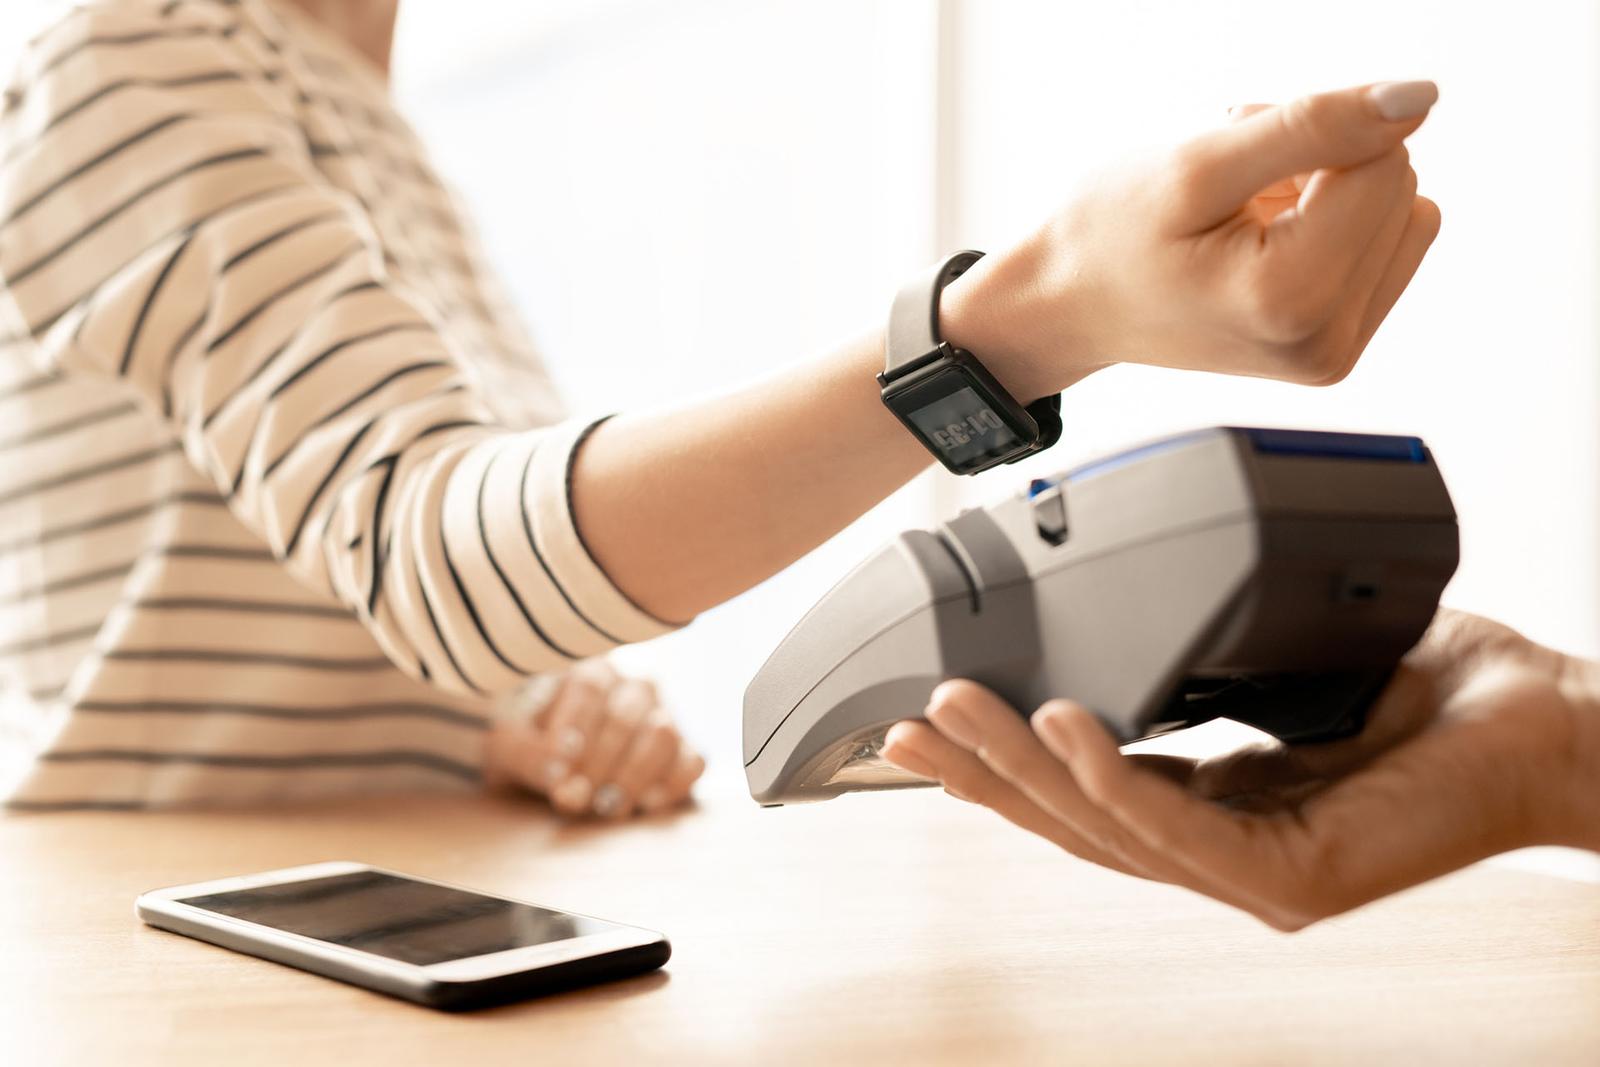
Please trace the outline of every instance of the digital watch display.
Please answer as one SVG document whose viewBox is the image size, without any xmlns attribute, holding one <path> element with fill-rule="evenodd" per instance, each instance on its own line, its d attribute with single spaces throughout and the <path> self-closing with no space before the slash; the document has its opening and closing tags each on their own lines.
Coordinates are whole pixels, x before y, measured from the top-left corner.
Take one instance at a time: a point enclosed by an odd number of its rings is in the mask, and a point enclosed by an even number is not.
<svg viewBox="0 0 1600 1067">
<path fill-rule="evenodd" d="M 983 254 L 969 251 L 952 256 L 902 290 L 892 309 L 887 341 L 887 367 L 878 377 L 884 403 L 945 467 L 956 474 L 974 474 L 1030 455 L 1052 445 L 1060 436 L 1059 395 L 1024 406 L 1018 403 L 972 354 L 939 339 L 938 306 L 941 290 Z"/>
</svg>

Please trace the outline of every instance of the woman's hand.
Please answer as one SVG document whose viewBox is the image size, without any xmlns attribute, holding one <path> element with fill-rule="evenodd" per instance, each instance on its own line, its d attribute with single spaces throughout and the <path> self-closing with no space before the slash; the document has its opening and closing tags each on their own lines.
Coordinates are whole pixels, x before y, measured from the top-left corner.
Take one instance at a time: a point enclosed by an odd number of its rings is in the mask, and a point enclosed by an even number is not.
<svg viewBox="0 0 1600 1067">
<path fill-rule="evenodd" d="M 1422 122 L 1438 93 L 1431 82 L 1379 84 L 1303 98 L 1283 106 L 1236 108 L 1235 121 L 1165 154 L 1103 177 L 1021 245 L 982 260 L 947 289 L 941 307 L 941 328 L 951 342 L 978 354 L 1018 398 L 1030 399 L 1058 391 L 1098 367 L 1121 361 L 1328 385 L 1345 377 L 1411 278 L 1439 229 L 1439 208 L 1417 192 L 1404 141 Z"/>
<path fill-rule="evenodd" d="M 1131 874 L 1182 885 L 1247 911 L 1280 930 L 1293 930 L 1506 850 L 1533 844 L 1561 844 L 1600 849 L 1600 666 L 1555 653 L 1488 619 L 1443 612 L 1421 644 L 1407 657 L 1357 738 L 1320 745 L 1252 747 L 1199 763 L 1172 757 L 1124 755 L 1090 712 L 1065 700 L 1047 702 L 1028 722 L 995 695 L 970 681 L 949 682 L 936 690 L 925 721 L 896 724 L 883 754 L 908 771 L 939 779 L 950 793 L 986 806 L 1076 855 Z"/>
<path fill-rule="evenodd" d="M 564 675 L 548 681 L 555 691 L 538 692 L 538 684 L 525 698 L 535 704 L 530 715 L 499 719 L 490 734 L 486 778 L 490 787 L 511 786 L 546 796 L 557 811 L 568 816 L 596 815 L 617 820 L 632 814 L 652 814 L 683 804 L 706 766 L 703 759 L 687 747 L 660 704 L 655 687 L 647 681 L 620 677 L 604 660 L 582 662 Z"/>
</svg>

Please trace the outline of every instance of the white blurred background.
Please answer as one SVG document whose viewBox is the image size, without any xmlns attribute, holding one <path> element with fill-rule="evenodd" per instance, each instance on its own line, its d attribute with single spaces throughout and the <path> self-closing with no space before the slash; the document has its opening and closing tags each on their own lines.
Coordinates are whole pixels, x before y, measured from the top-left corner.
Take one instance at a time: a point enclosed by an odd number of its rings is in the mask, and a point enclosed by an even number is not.
<svg viewBox="0 0 1600 1067">
<path fill-rule="evenodd" d="M 669 402 L 756 376 L 880 321 L 897 283 L 947 248 L 997 248 L 1062 203 L 1081 174 L 1134 147 L 1170 141 L 1225 120 L 1226 107 L 1375 79 L 1431 77 L 1443 98 L 1411 147 L 1423 190 L 1443 206 L 1444 230 L 1419 275 L 1349 380 L 1327 391 L 1131 368 L 1108 372 L 1068 392 L 1065 442 L 1046 457 L 965 482 L 930 474 L 792 570 L 676 635 L 625 654 L 631 665 L 657 674 L 722 778 L 738 778 L 739 695 L 764 655 L 829 583 L 886 536 L 1016 488 L 1031 474 L 1175 428 L 1235 423 L 1418 433 L 1431 445 L 1450 482 L 1463 527 L 1463 563 L 1446 599 L 1584 655 L 1600 654 L 1600 284 L 1600 5 L 1572 0 L 1346 0 L 1332 7 L 1249 0 L 760 0 L 403 0 L 395 89 L 469 205 L 574 407 L 594 411 Z M 14 41 L 33 4 L 3 0 L 0 41 Z"/>
</svg>

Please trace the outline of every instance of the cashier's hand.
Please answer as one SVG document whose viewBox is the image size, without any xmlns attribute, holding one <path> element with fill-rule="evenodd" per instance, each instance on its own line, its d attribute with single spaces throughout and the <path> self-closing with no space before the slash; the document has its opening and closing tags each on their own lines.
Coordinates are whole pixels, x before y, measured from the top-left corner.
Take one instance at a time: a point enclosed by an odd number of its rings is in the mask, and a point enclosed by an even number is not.
<svg viewBox="0 0 1600 1067">
<path fill-rule="evenodd" d="M 1506 850 L 1538 843 L 1600 848 L 1600 665 L 1559 654 L 1487 619 L 1442 612 L 1424 641 L 1407 657 L 1358 738 L 1319 745 L 1253 747 L 1204 761 L 1123 754 L 1092 714 L 1065 699 L 1048 702 L 1028 722 L 991 692 L 971 682 L 953 681 L 936 689 L 926 722 L 904 722 L 891 728 L 884 755 L 902 768 L 942 781 L 949 793 L 985 806 L 1081 857 L 1130 874 L 1181 885 L 1247 911 L 1277 929 L 1291 931 Z"/>
<path fill-rule="evenodd" d="M 1233 109 L 1233 120 L 1176 148 L 1103 176 L 1020 245 L 984 258 L 947 289 L 941 304 L 941 327 L 949 341 L 977 353 L 1020 399 L 1053 393 L 1100 366 L 1122 361 L 1328 385 L 1345 377 L 1414 274 L 1440 227 L 1439 209 L 1418 190 L 1404 140 L 1421 125 L 1438 93 L 1430 81 L 1366 86 L 1302 98 L 1280 106 L 1248 105 Z"/>
<path fill-rule="evenodd" d="M 486 781 L 491 788 L 519 788 L 546 797 L 557 812 L 574 817 L 592 815 L 616 820 L 633 814 L 653 814 L 684 804 L 705 767 L 704 759 L 688 748 L 660 703 L 654 684 L 620 676 L 604 659 L 582 662 L 563 675 L 537 679 L 520 698 L 523 706 L 498 719 L 489 736 Z"/>
</svg>

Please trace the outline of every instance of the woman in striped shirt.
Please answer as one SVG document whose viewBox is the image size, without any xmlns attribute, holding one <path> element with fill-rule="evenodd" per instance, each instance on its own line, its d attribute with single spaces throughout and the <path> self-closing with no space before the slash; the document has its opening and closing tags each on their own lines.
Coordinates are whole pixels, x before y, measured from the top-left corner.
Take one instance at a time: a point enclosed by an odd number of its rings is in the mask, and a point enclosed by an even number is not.
<svg viewBox="0 0 1600 1067">
<path fill-rule="evenodd" d="M 0 794 L 19 809 L 257 800 L 500 780 L 548 794 L 559 810 L 619 815 L 678 803 L 703 767 L 663 718 L 648 684 L 618 679 L 597 658 L 616 645 L 659 635 L 787 566 L 926 466 L 929 457 L 879 402 L 882 335 L 861 338 L 814 362 L 710 403 L 600 420 L 568 417 L 420 145 L 390 102 L 384 80 L 397 0 L 102 0 L 75 7 L 29 45 L 0 113 L 0 710 Z M 1046 396 L 1119 359 L 1322 383 L 1346 374 L 1415 271 L 1437 228 L 1437 209 L 1418 195 L 1403 144 L 1433 103 L 1432 85 L 1406 82 L 1332 93 L 1251 115 L 1088 191 L 1019 245 L 985 259 L 946 291 L 940 322 L 948 340 L 978 353 L 1017 398 Z"/>
</svg>

